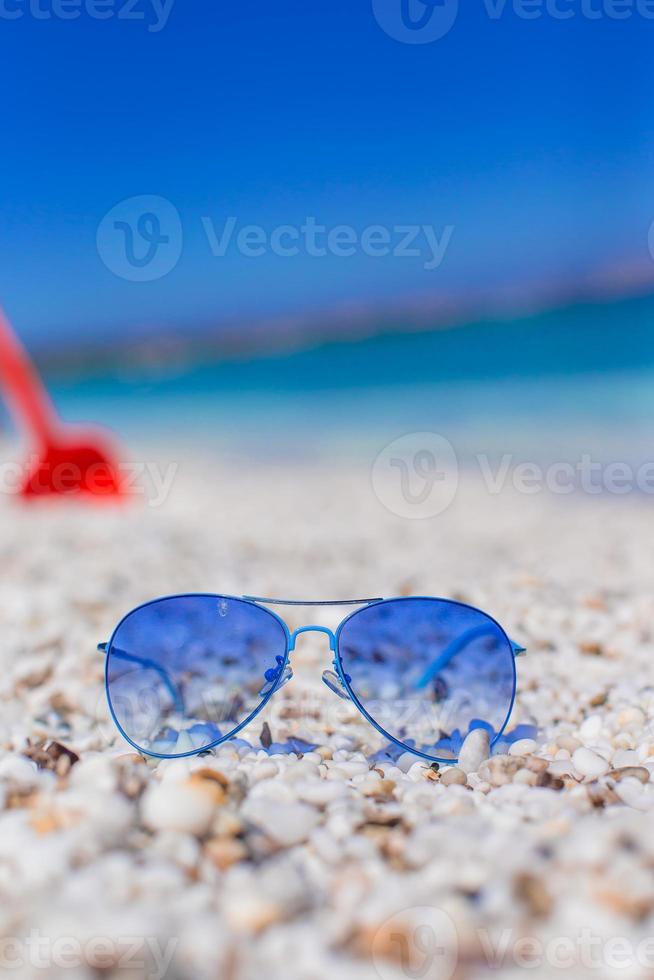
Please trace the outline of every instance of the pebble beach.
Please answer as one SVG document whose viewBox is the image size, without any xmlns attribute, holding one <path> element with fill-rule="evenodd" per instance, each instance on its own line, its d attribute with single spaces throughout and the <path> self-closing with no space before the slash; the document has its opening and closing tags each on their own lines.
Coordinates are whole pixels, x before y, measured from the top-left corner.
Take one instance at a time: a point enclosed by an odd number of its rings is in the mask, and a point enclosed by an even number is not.
<svg viewBox="0 0 654 980">
<path fill-rule="evenodd" d="M 0 926 L 2 966 L 17 978 L 220 980 L 318 980 L 336 975 L 353 980 L 474 980 L 487 976 L 641 978 L 654 968 L 654 718 L 652 538 L 654 515 L 646 497 L 489 493 L 476 480 L 463 478 L 451 507 L 434 519 L 409 520 L 388 511 L 373 490 L 368 466 L 221 464 L 208 457 L 184 457 L 166 500 L 153 508 L 140 499 L 116 507 L 27 506 L 9 495 L 0 500 L 2 627 L 0 686 Z M 103 657 L 95 649 L 128 610 L 154 596 L 194 590 L 328 599 L 365 595 L 438 595 L 457 598 L 487 610 L 529 649 L 518 665 L 518 693 L 510 727 L 491 753 L 483 730 L 470 733 L 457 766 L 433 766 L 407 753 L 388 755 L 381 737 L 350 704 L 335 697 L 320 680 L 331 658 L 324 636 L 302 636 L 292 657 L 294 677 L 237 738 L 198 758 L 159 761 L 141 757 L 117 734 L 104 704 Z M 293 609 L 284 614 L 291 629 L 311 621 L 334 628 L 347 611 Z"/>
</svg>

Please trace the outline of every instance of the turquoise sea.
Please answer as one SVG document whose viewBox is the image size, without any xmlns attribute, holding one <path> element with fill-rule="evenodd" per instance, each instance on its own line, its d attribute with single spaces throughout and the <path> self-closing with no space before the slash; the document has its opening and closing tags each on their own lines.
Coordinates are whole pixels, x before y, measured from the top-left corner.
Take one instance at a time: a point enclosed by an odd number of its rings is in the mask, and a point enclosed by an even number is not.
<svg viewBox="0 0 654 980">
<path fill-rule="evenodd" d="M 605 457 L 639 458 L 654 449 L 654 296 L 604 303 L 583 303 L 542 313 L 489 319 L 447 329 L 394 332 L 346 342 L 327 342 L 307 348 L 196 364 L 180 364 L 148 372 L 127 363 L 120 370 L 91 377 L 51 381 L 51 389 L 61 412 L 70 419 L 91 419 L 113 427 L 126 438 L 196 443 L 236 453 L 312 457 L 325 451 L 360 452 L 410 431 L 435 430 L 454 442 L 460 454 L 515 451 L 531 458 L 560 458 L 586 451 Z"/>
</svg>

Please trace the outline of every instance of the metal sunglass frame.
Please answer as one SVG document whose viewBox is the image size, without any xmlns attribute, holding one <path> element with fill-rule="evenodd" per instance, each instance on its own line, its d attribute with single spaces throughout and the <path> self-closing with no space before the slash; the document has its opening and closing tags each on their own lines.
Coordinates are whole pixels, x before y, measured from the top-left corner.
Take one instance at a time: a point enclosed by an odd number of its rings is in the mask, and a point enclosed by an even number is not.
<svg viewBox="0 0 654 980">
<path fill-rule="evenodd" d="M 389 742 L 405 751 L 431 762 L 455 764 L 456 759 L 446 759 L 419 751 L 393 736 L 373 719 L 351 688 L 349 675 L 344 671 L 339 646 L 339 640 L 342 629 L 351 618 L 370 606 L 384 603 L 420 599 L 455 605 L 480 613 L 498 628 L 510 645 L 514 660 L 526 654 L 526 648 L 510 638 L 504 629 L 492 616 L 477 607 L 456 600 L 430 596 L 409 596 L 327 600 L 303 600 L 245 595 L 239 596 L 216 593 L 180 593 L 150 600 L 132 609 L 117 624 L 109 641 L 98 643 L 97 649 L 106 655 L 105 670 L 105 688 L 110 714 L 120 734 L 141 754 L 162 759 L 177 759 L 190 757 L 210 752 L 219 745 L 233 738 L 261 712 L 268 702 L 293 676 L 288 657 L 295 649 L 297 637 L 303 633 L 316 632 L 327 635 L 333 656 L 332 665 L 334 670 L 323 670 L 322 679 L 328 688 L 339 697 L 351 701 L 371 725 Z M 118 652 L 112 648 L 114 638 L 125 620 L 138 610 L 167 599 L 180 599 L 184 598 L 207 598 L 233 600 L 248 603 L 266 611 L 279 622 L 285 632 L 286 646 L 284 657 L 278 656 L 272 684 L 260 703 L 237 727 L 204 747 L 177 754 L 168 754 L 145 750 L 125 732 L 114 711 L 109 686 L 109 654 Z M 324 626 L 313 624 L 302 626 L 291 632 L 285 621 L 267 606 L 319 607 L 360 606 L 340 622 L 335 632 Z M 516 697 L 516 676 L 514 667 L 514 683 L 510 705 L 504 723 L 493 739 L 491 745 L 501 737 L 511 716 Z M 119 655 L 137 661 L 143 660 L 120 651 Z M 158 666 L 151 662 L 150 667 Z"/>
</svg>

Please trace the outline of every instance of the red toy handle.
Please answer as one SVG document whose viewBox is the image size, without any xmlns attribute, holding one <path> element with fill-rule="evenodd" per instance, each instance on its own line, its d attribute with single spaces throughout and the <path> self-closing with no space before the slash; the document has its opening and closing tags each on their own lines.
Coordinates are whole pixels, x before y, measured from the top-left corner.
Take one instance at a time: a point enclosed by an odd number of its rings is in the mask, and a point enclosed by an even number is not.
<svg viewBox="0 0 654 980">
<path fill-rule="evenodd" d="M 61 421 L 35 366 L 0 310 L 0 388 L 6 397 L 17 424 L 35 444 L 36 454 L 28 463 L 21 493 L 27 498 L 79 494 L 98 499 L 121 496 L 126 492 L 117 454 L 111 442 L 102 431 L 87 426 L 69 425 Z"/>
<path fill-rule="evenodd" d="M 37 371 L 29 356 L 10 326 L 2 311 L 0 309 L 0 382 L 5 391 L 9 405 L 17 425 L 24 429 L 42 446 L 46 446 L 55 441 L 58 426 L 54 407 Z"/>
</svg>

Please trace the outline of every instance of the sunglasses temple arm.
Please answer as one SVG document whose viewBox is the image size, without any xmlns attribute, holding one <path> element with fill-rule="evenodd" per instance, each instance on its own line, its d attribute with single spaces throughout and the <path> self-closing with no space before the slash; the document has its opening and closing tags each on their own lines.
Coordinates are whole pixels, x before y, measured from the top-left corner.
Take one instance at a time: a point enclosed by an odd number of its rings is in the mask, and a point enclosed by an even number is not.
<svg viewBox="0 0 654 980">
<path fill-rule="evenodd" d="M 138 664 L 144 668 L 151 669 L 158 673 L 167 689 L 175 704 L 176 710 L 183 714 L 185 710 L 182 698 L 172 681 L 168 672 L 163 667 L 152 660 L 134 655 L 115 647 L 111 647 L 111 654 L 119 659 Z M 101 642 L 98 646 L 98 651 L 107 653 L 108 644 Z"/>
<path fill-rule="evenodd" d="M 471 641 L 486 633 L 494 632 L 495 628 L 492 624 L 484 625 L 472 628 L 450 642 L 443 652 L 436 658 L 423 674 L 415 685 L 416 689 L 423 689 L 432 680 L 436 677 L 441 670 L 447 667 L 456 654 L 460 652 Z M 510 640 L 512 650 L 514 657 L 526 655 L 526 648 L 515 642 Z"/>
</svg>

